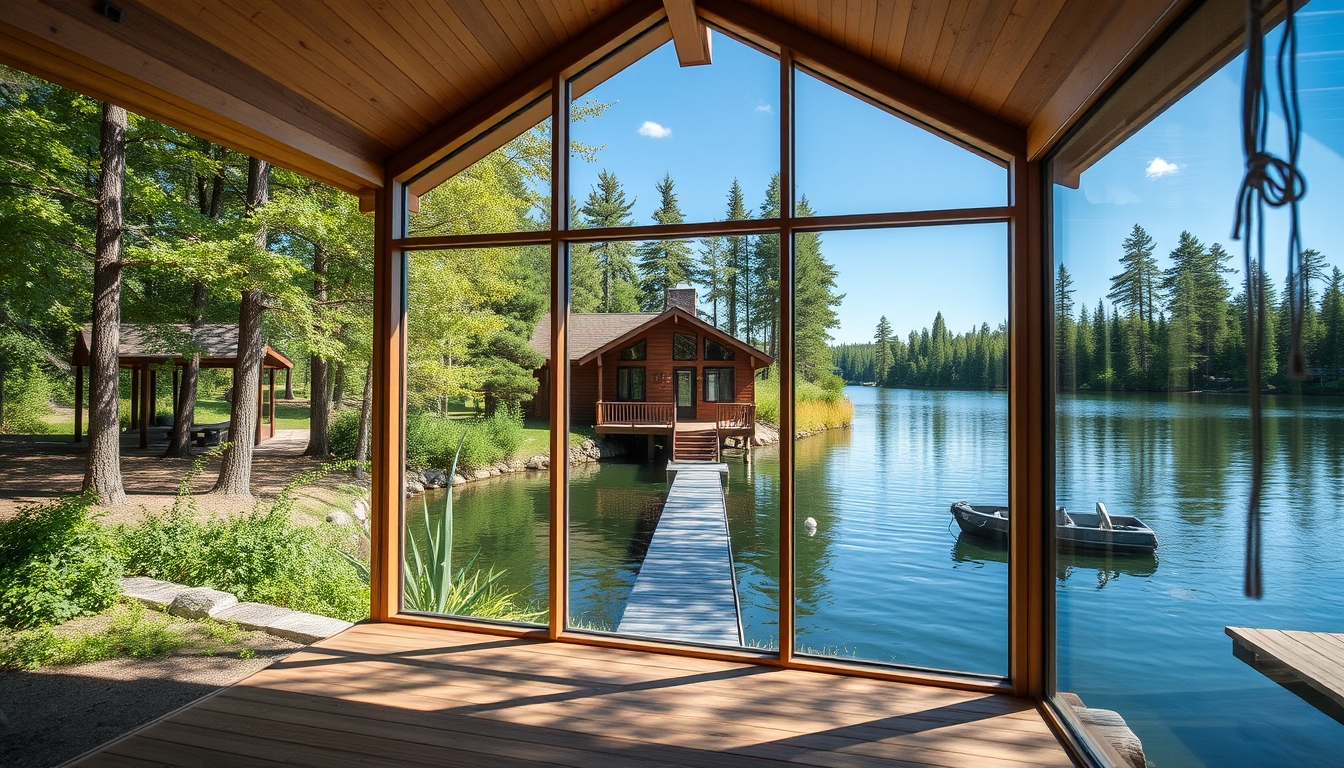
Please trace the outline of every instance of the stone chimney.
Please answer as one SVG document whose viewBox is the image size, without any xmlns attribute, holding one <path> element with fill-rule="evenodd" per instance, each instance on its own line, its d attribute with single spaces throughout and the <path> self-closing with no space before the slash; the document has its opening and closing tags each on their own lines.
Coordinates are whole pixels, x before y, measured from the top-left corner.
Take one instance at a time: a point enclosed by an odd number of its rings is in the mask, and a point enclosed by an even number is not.
<svg viewBox="0 0 1344 768">
<path fill-rule="evenodd" d="M 676 307 L 681 309 L 694 317 L 698 317 L 697 310 L 697 298 L 695 288 L 686 282 L 666 290 L 665 309 Z"/>
</svg>

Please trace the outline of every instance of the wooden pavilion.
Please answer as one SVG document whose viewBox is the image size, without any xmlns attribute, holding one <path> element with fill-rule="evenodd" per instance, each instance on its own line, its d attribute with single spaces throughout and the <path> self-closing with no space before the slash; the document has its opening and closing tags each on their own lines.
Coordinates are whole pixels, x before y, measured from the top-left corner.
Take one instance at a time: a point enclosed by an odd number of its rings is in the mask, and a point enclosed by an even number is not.
<svg viewBox="0 0 1344 768">
<path fill-rule="evenodd" d="M 1242 50 L 1247 4 L 1238 0 L 670 0 L 345 0 L 17 0 L 0 13 L 0 61 L 354 193 L 375 220 L 375 264 L 371 621 L 92 755 L 86 765 L 462 764 L 899 765 L 1124 765 L 1123 757 L 1084 727 L 1060 696 L 1055 681 L 1051 188 L 1078 183 L 1079 174 Z M 793 328 L 793 236 L 796 232 L 969 223 L 1006 223 L 1009 285 L 1009 499 L 1011 508 L 1006 675 L 992 676 L 825 659 L 795 652 L 793 549 L 779 548 L 777 650 L 712 648 L 588 632 L 569 623 L 568 466 L 560 461 L 550 471 L 549 606 L 545 626 L 504 625 L 402 610 L 407 253 L 419 250 L 529 245 L 550 248 L 550 347 L 552 359 L 569 360 L 569 246 L 574 243 L 727 235 L 778 235 L 780 328 Z M 1008 175 L 1007 201 L 995 207 L 796 217 L 790 204 L 775 218 L 603 229 L 569 227 L 569 102 L 670 39 L 683 66 L 712 64 L 711 31 L 743 41 L 779 61 L 778 145 L 781 200 L 794 200 L 794 76 L 802 71 L 1000 165 Z M 406 219 L 423 193 L 548 117 L 552 141 L 550 216 L 541 231 L 411 237 Z M 794 542 L 794 446 L 786 439 L 780 446 L 778 542 Z M 547 389 L 552 456 L 568 452 L 570 381 L 558 374 Z M 786 329 L 779 343 L 781 434 L 793 434 L 794 342 Z M 1265 19 L 1279 22 L 1284 4 L 1266 0 Z"/>
<path fill-rule="evenodd" d="M 156 424 L 158 373 L 171 365 L 172 403 L 178 404 L 180 385 L 180 369 L 184 362 L 184 349 L 199 351 L 201 368 L 235 369 L 237 356 L 237 326 L 233 324 L 205 324 L 195 329 L 185 324 L 124 324 L 120 325 L 119 366 L 131 370 L 131 425 L 138 430 L 138 448 L 149 448 L 151 430 Z M 258 392 L 259 419 L 255 437 L 257 444 L 275 436 L 276 372 L 282 370 L 289 374 L 293 368 L 293 362 L 267 344 L 264 351 L 262 387 Z M 77 336 L 71 362 L 75 372 L 75 413 L 74 442 L 83 440 L 84 369 L 90 362 L 91 331 L 85 327 Z"/>
</svg>

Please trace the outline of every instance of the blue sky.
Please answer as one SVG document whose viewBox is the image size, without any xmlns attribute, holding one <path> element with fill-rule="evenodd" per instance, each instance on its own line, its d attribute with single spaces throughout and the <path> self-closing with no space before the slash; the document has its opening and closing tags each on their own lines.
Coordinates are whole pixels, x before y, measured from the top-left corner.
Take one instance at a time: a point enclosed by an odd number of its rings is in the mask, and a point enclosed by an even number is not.
<svg viewBox="0 0 1344 768">
<path fill-rule="evenodd" d="M 602 147 L 597 163 L 572 163 L 573 193 L 581 202 L 602 168 L 615 172 L 635 202 L 635 222 L 648 224 L 658 203 L 653 184 L 670 172 L 688 222 L 722 219 L 729 185 L 738 178 L 753 212 L 760 205 L 767 182 L 778 166 L 778 65 L 775 60 L 725 36 L 713 34 L 714 64 L 680 69 L 670 42 L 584 96 L 612 104 L 601 117 L 573 126 L 573 139 Z M 1238 58 L 1083 174 L 1079 190 L 1056 187 L 1057 253 L 1074 275 L 1078 298 L 1093 306 L 1109 289 L 1124 236 L 1138 222 L 1155 238 L 1162 263 L 1184 228 L 1206 242 L 1220 242 L 1240 259 L 1240 245 L 1229 240 L 1235 194 L 1242 172 L 1238 110 L 1242 61 Z M 807 75 L 798 76 L 797 186 L 819 214 L 930 209 L 1004 204 L 1008 177 L 1002 168 Z M 1006 229 L 1002 224 L 824 233 L 823 252 L 840 270 L 841 327 L 832 332 L 838 342 L 870 340 L 878 317 L 885 314 L 899 333 L 928 326 L 939 309 L 955 332 L 1007 318 Z M 1344 268 L 1344 0 L 1315 0 L 1301 14 L 1300 70 L 1306 134 L 1302 162 L 1310 187 L 1303 205 L 1304 241 Z M 1270 235 L 1270 270 L 1280 284 L 1287 264 L 1281 215 Z"/>
</svg>

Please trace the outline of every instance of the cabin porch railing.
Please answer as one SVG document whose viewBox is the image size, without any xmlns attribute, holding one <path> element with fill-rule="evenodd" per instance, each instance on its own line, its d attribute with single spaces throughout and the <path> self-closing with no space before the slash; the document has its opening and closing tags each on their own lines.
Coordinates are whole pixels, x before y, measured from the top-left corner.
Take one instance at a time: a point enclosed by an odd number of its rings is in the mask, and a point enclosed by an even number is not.
<svg viewBox="0 0 1344 768">
<path fill-rule="evenodd" d="M 754 403 L 717 403 L 716 408 L 716 429 L 721 430 L 753 430 L 755 425 L 755 411 L 756 407 Z"/>
<path fill-rule="evenodd" d="M 624 402 L 598 401 L 597 406 L 597 425 L 612 424 L 675 427 L 676 409 L 674 402 Z"/>
</svg>

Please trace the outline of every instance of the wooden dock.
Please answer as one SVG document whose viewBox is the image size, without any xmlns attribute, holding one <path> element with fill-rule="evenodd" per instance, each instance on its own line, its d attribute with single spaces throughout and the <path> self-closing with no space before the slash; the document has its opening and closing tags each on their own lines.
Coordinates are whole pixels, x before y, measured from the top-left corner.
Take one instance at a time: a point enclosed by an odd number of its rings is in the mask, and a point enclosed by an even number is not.
<svg viewBox="0 0 1344 768">
<path fill-rule="evenodd" d="M 1233 640 L 1234 655 L 1344 725 L 1344 635 L 1320 632 L 1230 627 L 1224 629 Z"/>
<path fill-rule="evenodd" d="M 721 475 L 723 467 L 717 464 L 689 465 L 682 463 L 677 469 L 657 526 L 618 627 L 617 633 L 686 642 L 734 646 L 743 645 L 742 633 Z"/>
</svg>

